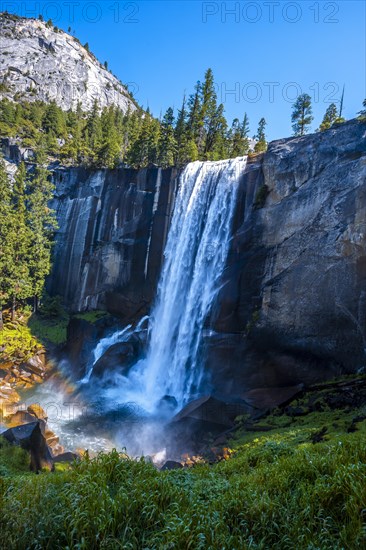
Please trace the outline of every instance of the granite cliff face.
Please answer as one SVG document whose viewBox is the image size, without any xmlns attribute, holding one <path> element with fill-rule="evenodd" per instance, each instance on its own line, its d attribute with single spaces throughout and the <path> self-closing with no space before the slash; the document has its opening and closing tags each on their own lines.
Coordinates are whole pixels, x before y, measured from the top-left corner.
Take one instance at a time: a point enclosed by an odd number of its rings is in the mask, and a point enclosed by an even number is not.
<svg viewBox="0 0 366 550">
<path fill-rule="evenodd" d="M 267 153 L 250 159 L 240 185 L 233 230 L 233 237 L 222 288 L 207 321 L 206 349 L 208 381 L 215 395 L 238 398 L 255 389 L 309 383 L 345 372 L 351 372 L 366 366 L 366 125 L 358 121 L 351 121 L 326 132 L 271 142 Z M 154 296 L 163 257 L 163 252 L 177 184 L 177 173 L 172 170 L 151 169 L 142 171 L 124 170 L 92 172 L 74 169 L 56 171 L 57 198 L 55 203 L 60 224 L 55 256 L 55 269 L 49 284 L 51 291 L 63 295 L 74 310 L 104 307 L 126 319 L 137 319 L 147 312 Z"/>
<path fill-rule="evenodd" d="M 83 111 L 90 110 L 96 99 L 101 108 L 113 105 L 118 106 L 123 112 L 136 110 L 135 102 L 131 98 L 122 83 L 115 77 L 88 51 L 82 46 L 78 40 L 60 29 L 49 27 L 41 20 L 22 18 L 7 14 L 0 14 L 0 98 L 19 99 L 30 101 L 40 100 L 46 102 L 54 100 L 64 110 L 75 109 L 80 101 Z"/>
<path fill-rule="evenodd" d="M 173 169 L 164 170 L 155 168 L 141 170 L 125 169 L 92 171 L 79 168 L 55 170 L 56 197 L 54 205 L 59 223 L 54 260 L 54 269 L 49 282 L 49 287 L 53 293 L 60 294 L 71 309 L 75 311 L 107 308 L 124 319 L 137 318 L 146 314 L 153 299 L 161 267 L 164 246 L 174 199 L 178 173 Z"/>
<path fill-rule="evenodd" d="M 218 333 L 208 342 L 209 360 L 213 386 L 228 394 L 236 394 L 238 388 L 254 388 L 312 382 L 344 372 L 350 372 L 366 366 L 366 125 L 357 121 L 350 122 L 328 131 L 300 138 L 293 138 L 272 142 L 265 156 L 249 164 L 243 180 L 236 216 L 231 254 L 227 267 L 224 287 L 214 308 L 211 323 Z M 260 208 L 253 206 L 255 199 L 268 193 L 264 206 Z"/>
</svg>

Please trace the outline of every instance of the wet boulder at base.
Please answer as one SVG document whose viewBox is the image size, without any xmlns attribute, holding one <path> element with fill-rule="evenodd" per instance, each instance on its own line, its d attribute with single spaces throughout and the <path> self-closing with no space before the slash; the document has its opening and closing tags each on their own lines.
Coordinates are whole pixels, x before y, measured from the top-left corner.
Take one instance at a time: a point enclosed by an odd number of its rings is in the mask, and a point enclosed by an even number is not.
<svg viewBox="0 0 366 550">
<path fill-rule="evenodd" d="M 136 335 L 132 335 L 128 341 L 114 344 L 106 351 L 94 365 L 91 378 L 101 378 L 116 373 L 124 375 L 127 375 L 129 370 L 138 360 L 142 352 L 141 340 Z"/>
<path fill-rule="evenodd" d="M 25 450 L 30 452 L 30 467 L 31 471 L 38 472 L 44 469 L 53 471 L 54 467 L 52 455 L 42 431 L 40 421 L 37 421 L 10 428 L 0 435 L 11 444 L 18 445 Z"/>
</svg>

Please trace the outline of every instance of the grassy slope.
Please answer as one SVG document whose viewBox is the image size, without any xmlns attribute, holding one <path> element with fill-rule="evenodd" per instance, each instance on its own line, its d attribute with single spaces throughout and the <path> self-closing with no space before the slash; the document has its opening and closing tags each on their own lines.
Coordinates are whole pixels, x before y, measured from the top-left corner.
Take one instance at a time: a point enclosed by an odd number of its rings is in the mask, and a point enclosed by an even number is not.
<svg viewBox="0 0 366 550">
<path fill-rule="evenodd" d="M 189 469 L 160 472 L 144 461 L 136 462 L 114 452 L 89 461 L 87 457 L 79 464 L 66 471 L 36 476 L 28 474 L 10 475 L 4 478 L 1 486 L 0 547 L 15 548 L 63 548 L 200 549 L 323 549 L 358 549 L 366 547 L 366 431 L 365 408 L 333 410 L 323 406 L 323 411 L 293 418 L 278 412 L 257 424 L 262 429 L 273 428 L 268 432 L 247 433 L 240 428 L 232 442 L 233 453 L 230 458 L 213 466 L 199 465 Z M 312 443 L 312 438 L 324 425 L 328 430 L 319 443 Z M 351 423 L 356 416 L 362 420 Z M 348 433 L 351 425 L 355 431 Z"/>
</svg>

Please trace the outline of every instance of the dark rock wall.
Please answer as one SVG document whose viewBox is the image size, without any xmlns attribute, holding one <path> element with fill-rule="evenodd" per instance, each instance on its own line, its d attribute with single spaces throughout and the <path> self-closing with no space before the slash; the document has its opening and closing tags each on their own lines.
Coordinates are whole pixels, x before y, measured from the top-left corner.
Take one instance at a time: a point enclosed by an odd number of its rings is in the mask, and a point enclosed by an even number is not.
<svg viewBox="0 0 366 550">
<path fill-rule="evenodd" d="M 224 393 L 235 393 L 238 388 L 292 384 L 309 382 L 366 367 L 366 125 L 354 120 L 331 130 L 308 136 L 272 142 L 266 154 L 249 163 L 242 182 L 233 235 L 232 247 L 225 275 L 225 284 L 213 311 L 211 323 L 218 333 L 208 342 L 209 362 L 213 386 Z M 263 208 L 253 207 L 258 191 L 263 185 L 267 186 L 268 195 Z"/>
<path fill-rule="evenodd" d="M 73 168 L 55 170 L 54 176 L 57 192 L 53 207 L 56 209 L 59 227 L 54 254 L 54 269 L 48 284 L 50 291 L 63 297 L 67 305 L 76 312 L 89 309 L 108 308 L 110 312 L 128 318 L 144 314 L 154 296 L 161 266 L 163 252 L 176 189 L 177 174 L 175 170 L 163 170 L 156 168 L 141 170 L 123 169 L 94 171 Z"/>
</svg>

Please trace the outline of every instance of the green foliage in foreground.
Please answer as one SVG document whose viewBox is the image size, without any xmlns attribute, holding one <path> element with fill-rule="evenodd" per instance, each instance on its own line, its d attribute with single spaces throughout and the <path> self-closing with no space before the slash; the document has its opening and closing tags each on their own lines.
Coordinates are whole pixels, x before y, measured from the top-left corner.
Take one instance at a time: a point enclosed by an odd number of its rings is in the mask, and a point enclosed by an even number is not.
<svg viewBox="0 0 366 550">
<path fill-rule="evenodd" d="M 192 468 L 161 473 L 145 461 L 133 461 L 115 451 L 92 460 L 87 457 L 67 471 L 36 476 L 28 474 L 4 479 L 1 487 L 0 546 L 6 548 L 53 548 L 94 549 L 98 548 L 151 549 L 285 549 L 330 550 L 363 548 L 365 543 L 366 473 L 365 431 L 336 436 L 330 441 L 313 444 L 309 441 L 309 431 L 290 429 L 242 443 L 231 458 L 214 466 L 200 465 Z"/>
<path fill-rule="evenodd" d="M 0 437 L 0 492 L 1 490 L 2 479 L 5 477 L 21 473 L 29 472 L 30 462 L 29 453 L 19 447 L 14 446 L 10 444 L 4 439 Z"/>
</svg>

